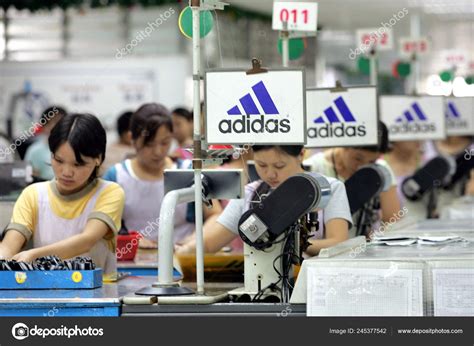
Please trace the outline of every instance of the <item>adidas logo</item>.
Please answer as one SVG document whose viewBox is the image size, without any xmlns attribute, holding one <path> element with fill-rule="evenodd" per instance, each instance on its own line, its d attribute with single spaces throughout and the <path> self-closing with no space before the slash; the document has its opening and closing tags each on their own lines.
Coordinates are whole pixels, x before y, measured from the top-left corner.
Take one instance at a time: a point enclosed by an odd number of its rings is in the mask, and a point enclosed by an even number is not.
<svg viewBox="0 0 474 346">
<path fill-rule="evenodd" d="M 447 122 L 447 126 L 450 128 L 464 128 L 468 126 L 467 121 L 463 120 L 459 111 L 456 106 L 453 102 L 448 101 L 445 115 Z"/>
<path fill-rule="evenodd" d="M 240 118 L 234 119 L 225 119 L 220 121 L 218 128 L 221 133 L 288 133 L 290 130 L 290 119 L 278 119 L 266 117 L 265 116 L 280 114 L 263 81 L 261 81 L 251 87 L 256 99 L 256 103 L 251 93 L 248 93 L 239 99 L 240 107 L 238 103 L 227 111 L 227 115 L 232 116 L 240 116 Z"/>
<path fill-rule="evenodd" d="M 435 132 L 436 130 L 436 125 L 429 122 L 427 117 L 417 102 L 414 102 L 408 110 L 404 111 L 402 115 L 395 120 L 396 124 L 392 124 L 389 128 L 390 133 L 394 134 L 403 133 Z"/>
<path fill-rule="evenodd" d="M 426 115 L 424 114 L 419 105 L 416 102 L 411 105 L 412 110 L 413 110 L 420 121 L 426 121 L 427 119 Z M 415 121 L 415 118 L 410 111 L 411 110 L 407 110 L 403 113 L 404 114 L 395 120 L 397 122 L 403 122 L 405 119 L 407 122 L 411 122 Z"/>
<path fill-rule="evenodd" d="M 321 126 L 308 128 L 308 137 L 313 138 L 347 137 L 362 137 L 366 135 L 366 129 L 365 125 L 355 125 L 356 119 L 344 100 L 342 96 L 340 96 L 333 101 L 343 120 L 342 123 L 333 107 L 326 108 L 323 112 L 325 116 L 320 116 L 314 119 L 312 122 Z M 345 123 L 351 123 L 354 125 L 348 125 Z"/>
</svg>

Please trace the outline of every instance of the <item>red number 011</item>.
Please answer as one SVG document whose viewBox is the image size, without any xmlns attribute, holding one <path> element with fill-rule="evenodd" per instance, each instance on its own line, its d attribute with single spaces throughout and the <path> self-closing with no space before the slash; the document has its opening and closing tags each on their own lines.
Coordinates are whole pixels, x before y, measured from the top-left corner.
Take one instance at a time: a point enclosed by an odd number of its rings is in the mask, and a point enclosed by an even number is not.
<svg viewBox="0 0 474 346">
<path fill-rule="evenodd" d="M 290 12 L 286 9 L 282 9 L 280 13 L 280 21 L 284 22 L 288 22 L 288 21 L 290 18 Z M 303 10 L 302 13 L 303 17 L 303 21 L 306 25 L 308 21 L 308 10 Z M 295 9 L 291 10 L 291 11 L 293 22 L 293 23 L 297 23 L 297 10 Z"/>
</svg>

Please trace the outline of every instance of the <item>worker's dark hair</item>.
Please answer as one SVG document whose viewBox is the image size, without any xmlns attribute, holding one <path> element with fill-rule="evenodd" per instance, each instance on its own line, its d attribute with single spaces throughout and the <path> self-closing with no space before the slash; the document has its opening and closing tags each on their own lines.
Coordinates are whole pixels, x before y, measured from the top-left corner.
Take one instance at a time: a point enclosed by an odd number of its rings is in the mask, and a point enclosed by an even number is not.
<svg viewBox="0 0 474 346">
<path fill-rule="evenodd" d="M 83 113 L 85 114 L 72 114 L 64 116 L 56 125 L 53 129 L 48 140 L 50 151 L 54 154 L 62 144 L 67 142 L 72 148 L 75 154 L 76 162 L 80 164 L 84 163 L 83 157 L 100 158 L 102 164 L 104 160 L 106 151 L 106 131 L 97 117 L 91 114 Z M 98 175 L 99 171 L 98 166 L 88 179 L 93 181 Z"/>
<path fill-rule="evenodd" d="M 130 130 L 130 123 L 133 112 L 131 111 L 127 111 L 123 113 L 117 118 L 117 120 L 116 124 L 119 137 L 120 137 L 125 133 Z"/>
<path fill-rule="evenodd" d="M 193 120 L 193 114 L 188 110 L 184 108 L 176 108 L 171 112 L 173 116 L 174 115 L 179 116 L 185 118 L 188 122 L 192 122 Z"/>
<path fill-rule="evenodd" d="M 132 134 L 132 138 L 135 140 L 143 136 L 144 140 L 144 145 L 154 140 L 156 132 L 160 127 L 164 126 L 172 132 L 173 130 L 171 116 L 169 110 L 163 105 L 156 103 L 148 103 L 141 106 L 131 117 L 130 129 Z"/>
<path fill-rule="evenodd" d="M 351 147 L 354 149 L 366 150 L 372 152 L 376 152 L 384 154 L 385 153 L 389 152 L 391 150 L 389 141 L 388 132 L 387 126 L 381 121 L 379 121 L 378 124 L 378 144 L 369 146 L 363 146 Z"/>
<path fill-rule="evenodd" d="M 303 147 L 302 145 L 253 145 L 252 148 L 254 153 L 260 151 L 274 149 L 281 152 L 285 153 L 291 156 L 296 157 L 300 154 Z"/>
</svg>

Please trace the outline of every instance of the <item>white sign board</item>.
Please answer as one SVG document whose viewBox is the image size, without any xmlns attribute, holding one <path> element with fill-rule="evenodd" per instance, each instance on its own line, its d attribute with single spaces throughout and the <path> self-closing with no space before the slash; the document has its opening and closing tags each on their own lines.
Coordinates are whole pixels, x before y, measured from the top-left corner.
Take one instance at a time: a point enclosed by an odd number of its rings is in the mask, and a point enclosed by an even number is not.
<svg viewBox="0 0 474 346">
<path fill-rule="evenodd" d="M 274 2 L 273 7 L 272 30 L 284 30 L 284 22 L 287 22 L 287 31 L 300 31 L 313 32 L 317 31 L 317 14 L 318 4 L 313 2 Z"/>
<path fill-rule="evenodd" d="M 432 270 L 433 284 L 432 291 L 433 289 L 434 316 L 474 316 L 474 269 L 470 268 L 463 268 L 451 269 L 437 268 Z"/>
<path fill-rule="evenodd" d="M 443 97 L 439 96 L 424 96 L 420 97 L 408 96 L 382 96 L 380 99 L 380 111 L 381 119 L 387 126 L 389 130 L 389 140 L 394 141 L 444 139 L 446 135 Z"/>
<path fill-rule="evenodd" d="M 399 52 L 402 57 L 411 57 L 414 53 L 418 56 L 426 55 L 430 51 L 430 46 L 428 38 L 424 37 L 419 38 L 403 37 L 399 39 Z"/>
<path fill-rule="evenodd" d="M 469 65 L 469 55 L 467 51 L 463 50 L 445 50 L 441 52 L 441 57 L 445 67 L 449 68 L 454 67 L 461 69 L 467 68 Z"/>
<path fill-rule="evenodd" d="M 382 28 L 361 29 L 356 31 L 357 46 L 367 50 L 368 49 L 374 48 L 377 50 L 389 50 L 393 49 L 393 31 L 389 28 L 380 27 Z"/>
<path fill-rule="evenodd" d="M 207 143 L 213 144 L 306 144 L 305 84 L 303 69 L 286 69 L 284 70 L 271 70 L 266 73 L 253 74 L 247 75 L 244 70 L 240 71 L 218 70 L 206 72 L 205 89 L 206 118 L 205 122 Z"/>
<path fill-rule="evenodd" d="M 422 285 L 423 271 L 418 269 L 388 269 L 377 268 L 324 267 L 309 267 L 307 271 L 307 316 L 423 316 L 423 290 Z"/>
<path fill-rule="evenodd" d="M 474 135 L 474 97 L 447 97 L 445 100 L 445 111 L 447 134 L 450 135 Z"/>
<path fill-rule="evenodd" d="M 361 146 L 377 144 L 378 119 L 377 106 L 377 98 L 376 87 L 357 87 L 347 88 L 347 91 L 339 92 L 334 92 L 329 89 L 308 89 L 306 93 L 307 133 L 307 147 Z"/>
</svg>

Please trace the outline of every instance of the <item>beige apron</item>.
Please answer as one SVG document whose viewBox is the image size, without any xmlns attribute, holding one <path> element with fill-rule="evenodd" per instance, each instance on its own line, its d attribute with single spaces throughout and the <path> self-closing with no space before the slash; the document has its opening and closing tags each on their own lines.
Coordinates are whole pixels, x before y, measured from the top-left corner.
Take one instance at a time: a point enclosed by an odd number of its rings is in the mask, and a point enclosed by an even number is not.
<svg viewBox="0 0 474 346">
<path fill-rule="evenodd" d="M 94 194 L 89 200 L 80 216 L 73 219 L 65 219 L 54 214 L 50 206 L 48 191 L 48 183 L 36 184 L 38 195 L 38 221 L 33 234 L 33 243 L 35 248 L 49 245 L 78 234 L 82 233 L 88 220 L 88 217 L 93 210 L 100 192 L 110 183 L 102 181 Z M 79 256 L 87 256 L 91 257 L 98 268 L 102 268 L 104 274 L 112 274 L 116 273 L 116 262 L 115 253 L 111 252 L 105 239 L 100 239 L 88 253 L 82 254 Z"/>
</svg>

